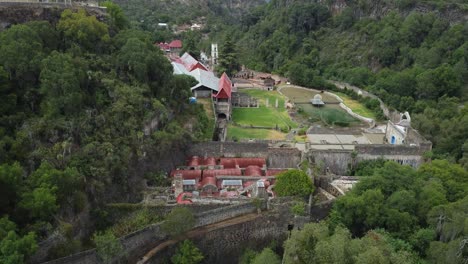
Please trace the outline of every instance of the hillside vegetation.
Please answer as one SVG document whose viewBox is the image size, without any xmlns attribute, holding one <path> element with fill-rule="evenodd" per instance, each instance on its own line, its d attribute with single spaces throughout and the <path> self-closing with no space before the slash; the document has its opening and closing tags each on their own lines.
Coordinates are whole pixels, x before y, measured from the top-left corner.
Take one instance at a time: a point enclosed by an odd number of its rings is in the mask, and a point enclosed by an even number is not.
<svg viewBox="0 0 468 264">
<path fill-rule="evenodd" d="M 64 238 L 48 253 L 54 257 L 60 257 L 90 246 L 89 236 L 97 229 L 104 229 L 119 219 L 106 219 L 105 204 L 111 202 L 134 202 L 140 200 L 145 178 L 151 181 L 158 172 L 172 168 L 172 160 L 193 140 L 203 139 L 210 127 L 201 105 L 187 105 L 194 79 L 186 76 L 173 76 L 171 66 L 160 50 L 154 47 L 147 32 L 128 29 L 128 23 L 118 6 L 107 3 L 110 15 L 105 24 L 83 10 L 76 12 L 66 9 L 55 27 L 45 20 L 16 25 L 0 33 L 0 138 L 0 263 L 23 263 L 37 248 L 37 243 L 52 236 Z"/>
<path fill-rule="evenodd" d="M 466 102 L 468 98 L 468 30 L 466 1 L 299 1 L 273 0 L 266 4 L 250 10 L 234 23 L 209 24 L 210 37 L 222 43 L 223 39 L 236 40 L 237 51 L 240 62 L 250 68 L 261 71 L 274 72 L 288 77 L 294 83 L 308 87 L 327 88 L 326 79 L 338 79 L 359 86 L 376 94 L 389 106 L 400 111 L 408 111 L 412 114 L 413 126 L 434 143 L 434 155 L 467 164 L 468 138 L 468 120 Z"/>
</svg>

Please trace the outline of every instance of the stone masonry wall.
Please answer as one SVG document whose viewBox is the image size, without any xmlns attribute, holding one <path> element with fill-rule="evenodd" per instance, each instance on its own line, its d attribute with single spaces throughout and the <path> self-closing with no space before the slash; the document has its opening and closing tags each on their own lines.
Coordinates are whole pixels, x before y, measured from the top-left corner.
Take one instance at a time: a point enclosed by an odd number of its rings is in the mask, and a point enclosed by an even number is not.
<svg viewBox="0 0 468 264">
<path fill-rule="evenodd" d="M 409 165 L 416 168 L 420 166 L 424 161 L 422 155 L 428 150 L 430 150 L 431 145 L 412 146 L 398 145 L 372 145 L 356 145 L 354 150 L 357 154 L 355 162 L 359 162 L 365 160 L 373 160 L 381 158 L 394 161 L 403 165 Z M 328 170 L 332 173 L 339 175 L 344 175 L 348 174 L 348 166 L 353 162 L 352 153 L 354 151 L 346 150 L 311 150 L 309 153 L 309 158 L 316 164 L 324 165 L 322 167 L 323 171 Z"/>
<path fill-rule="evenodd" d="M 167 235 L 161 230 L 161 222 L 147 227 L 123 237 L 120 240 L 126 253 L 126 259 L 128 263 L 133 263 L 152 248 L 166 239 Z M 198 227 L 211 224 L 246 214 L 256 212 L 257 208 L 251 203 L 245 203 L 243 204 L 228 206 L 200 213 L 196 216 L 197 220 L 196 226 Z M 66 257 L 47 262 L 44 264 L 91 264 L 98 263 L 98 261 L 95 249 L 82 252 Z"/>
<path fill-rule="evenodd" d="M 295 148 L 271 148 L 268 150 L 267 165 L 270 168 L 296 168 L 301 161 L 301 151 Z"/>
<path fill-rule="evenodd" d="M 348 164 L 352 163 L 351 151 L 343 150 L 320 150 L 318 151 L 310 151 L 309 156 L 314 164 L 318 164 L 322 166 L 322 172 L 324 172 L 328 169 L 331 172 L 338 175 L 346 175 L 348 170 Z"/>
<path fill-rule="evenodd" d="M 274 240 L 279 247 L 287 238 L 288 233 L 287 228 L 287 222 L 283 223 L 282 219 L 276 215 L 266 215 L 247 222 L 230 226 L 215 230 L 193 239 L 192 240 L 195 244 L 202 252 L 205 258 L 202 262 L 208 264 L 214 263 L 233 264 L 238 264 L 240 258 L 246 249 L 251 249 L 260 251 L 265 247 L 269 246 Z M 175 252 L 178 245 L 176 244 L 158 253 L 149 263 L 159 264 L 160 263 L 170 263 L 170 258 Z"/>
<path fill-rule="evenodd" d="M 255 143 L 233 142 L 205 142 L 192 145 L 187 152 L 188 156 L 215 157 L 266 157 L 268 154 L 268 143 Z"/>
</svg>

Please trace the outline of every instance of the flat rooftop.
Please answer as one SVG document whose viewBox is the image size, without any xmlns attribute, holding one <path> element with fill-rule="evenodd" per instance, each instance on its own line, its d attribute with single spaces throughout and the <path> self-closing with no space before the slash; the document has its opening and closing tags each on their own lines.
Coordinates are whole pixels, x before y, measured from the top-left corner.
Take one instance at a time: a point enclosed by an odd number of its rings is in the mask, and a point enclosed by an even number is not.
<svg viewBox="0 0 468 264">
<path fill-rule="evenodd" d="M 338 128 L 334 129 L 324 128 L 319 126 L 315 126 L 310 128 L 307 133 L 307 138 L 310 144 L 310 149 L 325 150 L 354 150 L 354 145 L 377 144 L 384 144 L 385 133 L 381 130 L 367 131 L 357 128 Z"/>
</svg>

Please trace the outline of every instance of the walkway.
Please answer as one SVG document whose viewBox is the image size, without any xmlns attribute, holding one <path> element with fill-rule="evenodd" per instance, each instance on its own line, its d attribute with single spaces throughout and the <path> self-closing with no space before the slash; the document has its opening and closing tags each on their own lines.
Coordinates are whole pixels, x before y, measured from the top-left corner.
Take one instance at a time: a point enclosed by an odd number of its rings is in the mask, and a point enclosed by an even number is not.
<svg viewBox="0 0 468 264">
<path fill-rule="evenodd" d="M 378 100 L 380 104 L 380 108 L 381 108 L 385 116 L 391 121 L 393 117 L 390 110 L 389 109 L 379 97 L 360 88 L 352 85 L 348 83 L 330 80 L 328 82 L 335 85 L 337 88 L 342 89 L 346 89 L 344 88 L 350 89 L 354 91 L 358 94 L 360 94 L 364 97 L 367 97 Z"/>
<path fill-rule="evenodd" d="M 151 250 L 147 253 L 145 255 L 141 260 L 136 263 L 138 264 L 142 264 L 146 263 L 159 252 L 165 249 L 170 246 L 174 245 L 182 240 L 194 238 L 216 230 L 246 222 L 252 221 L 261 216 L 261 214 L 253 213 L 233 218 L 223 221 L 209 225 L 193 229 L 182 236 L 177 237 L 166 241 L 160 244 Z"/>
</svg>

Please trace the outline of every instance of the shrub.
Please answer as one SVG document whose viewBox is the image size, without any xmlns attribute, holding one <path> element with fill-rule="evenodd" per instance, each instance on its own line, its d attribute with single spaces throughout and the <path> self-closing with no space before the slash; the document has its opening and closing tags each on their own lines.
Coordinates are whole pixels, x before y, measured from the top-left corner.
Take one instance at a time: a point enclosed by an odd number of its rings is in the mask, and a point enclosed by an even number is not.
<svg viewBox="0 0 468 264">
<path fill-rule="evenodd" d="M 172 236 L 176 236 L 186 232 L 194 227 L 195 223 L 195 218 L 192 213 L 188 208 L 184 207 L 175 207 L 168 215 L 166 219 L 162 224 L 162 230 L 168 234 Z"/>
<path fill-rule="evenodd" d="M 300 170 L 295 169 L 279 174 L 276 178 L 276 182 L 274 190 L 280 196 L 305 196 L 310 194 L 313 192 L 314 188 L 312 181 L 306 173 Z"/>
<path fill-rule="evenodd" d="M 307 213 L 306 212 L 305 210 L 306 204 L 302 201 L 298 201 L 291 207 L 291 211 L 294 215 L 303 216 Z"/>
<path fill-rule="evenodd" d="M 196 264 L 202 261 L 204 258 L 201 251 L 196 247 L 192 241 L 188 240 L 184 240 L 179 246 L 176 253 L 172 256 L 171 261 L 174 264 Z"/>
</svg>

